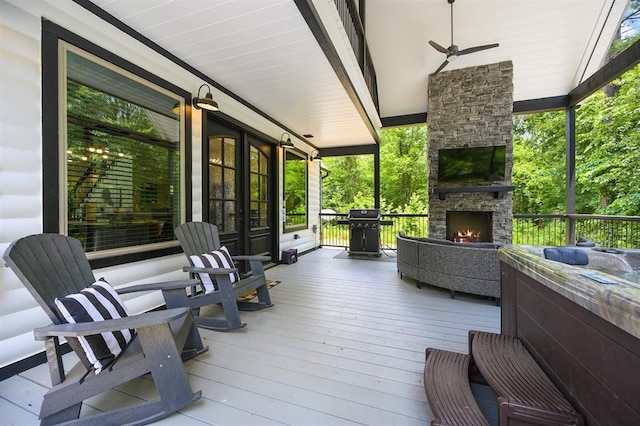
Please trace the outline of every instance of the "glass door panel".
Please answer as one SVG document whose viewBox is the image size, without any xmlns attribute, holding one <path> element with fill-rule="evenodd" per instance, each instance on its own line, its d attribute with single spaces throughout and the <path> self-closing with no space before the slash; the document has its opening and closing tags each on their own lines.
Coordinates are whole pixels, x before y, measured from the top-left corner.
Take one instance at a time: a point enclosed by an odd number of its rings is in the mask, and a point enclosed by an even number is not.
<svg viewBox="0 0 640 426">
<path fill-rule="evenodd" d="M 237 171 L 235 167 L 236 163 L 237 147 L 237 139 L 231 137 L 209 136 L 209 167 L 209 222 L 218 226 L 220 233 L 227 232 L 237 232 L 237 200 L 236 189 Z"/>
</svg>

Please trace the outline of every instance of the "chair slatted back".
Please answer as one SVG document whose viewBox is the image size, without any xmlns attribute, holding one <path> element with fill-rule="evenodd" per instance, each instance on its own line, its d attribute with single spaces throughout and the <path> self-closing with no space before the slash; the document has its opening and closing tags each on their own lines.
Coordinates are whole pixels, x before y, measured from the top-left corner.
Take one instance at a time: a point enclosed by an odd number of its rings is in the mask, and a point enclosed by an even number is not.
<svg viewBox="0 0 640 426">
<path fill-rule="evenodd" d="M 3 256 L 6 263 L 17 276 L 54 324 L 64 323 L 59 315 L 54 300 L 79 291 L 94 283 L 95 279 L 94 275 L 80 241 L 74 238 L 58 234 L 36 234 L 19 239 L 10 244 Z M 67 341 L 87 369 L 91 366 L 77 338 L 68 337 Z"/>
<path fill-rule="evenodd" d="M 47 314 L 53 323 L 58 324 L 62 322 L 58 316 L 54 303 L 55 298 L 65 296 L 79 291 L 96 281 L 85 253 L 80 242 L 74 238 L 58 234 L 39 234 L 25 237 L 17 240 L 10 244 L 6 250 L 3 257 L 5 261 Z"/>
<path fill-rule="evenodd" d="M 188 222 L 177 227 L 174 232 L 183 250 L 188 257 L 192 255 L 199 255 L 220 249 L 221 245 L 217 226 L 206 222 Z"/>
</svg>

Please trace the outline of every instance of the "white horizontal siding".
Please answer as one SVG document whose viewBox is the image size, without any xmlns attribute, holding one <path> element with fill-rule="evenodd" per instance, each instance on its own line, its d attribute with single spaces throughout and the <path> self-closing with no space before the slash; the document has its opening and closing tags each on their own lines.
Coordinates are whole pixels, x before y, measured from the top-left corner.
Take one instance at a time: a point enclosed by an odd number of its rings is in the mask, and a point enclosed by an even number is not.
<svg viewBox="0 0 640 426">
<path fill-rule="evenodd" d="M 3 185 L 1 194 L 7 197 L 15 195 L 22 196 L 32 196 L 40 193 L 42 178 L 39 173 L 24 172 L 7 170 L 3 167 L 0 171 L 0 182 L 11 182 L 11 185 Z M 5 206 L 0 206 L 0 208 L 8 208 Z"/>
<path fill-rule="evenodd" d="M 2 134 L 0 146 L 0 250 L 4 251 L 11 241 L 22 236 L 42 231 L 42 193 L 40 71 L 40 24 L 38 18 L 4 2 L 0 2 L 0 61 L 2 65 L 2 77 L 0 81 L 0 130 Z M 42 342 L 34 342 L 32 328 L 48 323 L 43 311 L 36 311 L 36 305 L 32 298 L 10 271 L 2 267 L 0 291 L 0 321 L 2 325 L 0 333 L 0 365 L 4 365 L 43 350 Z"/>
</svg>

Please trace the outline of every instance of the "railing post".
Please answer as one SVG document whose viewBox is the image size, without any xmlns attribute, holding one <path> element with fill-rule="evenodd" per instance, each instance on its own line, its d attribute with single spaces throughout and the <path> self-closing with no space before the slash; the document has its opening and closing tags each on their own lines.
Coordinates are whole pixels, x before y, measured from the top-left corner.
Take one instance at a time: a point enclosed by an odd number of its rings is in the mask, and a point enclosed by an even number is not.
<svg viewBox="0 0 640 426">
<path fill-rule="evenodd" d="M 566 238 L 565 243 L 567 245 L 575 245 L 576 241 L 576 218 L 572 215 L 567 215 L 565 221 L 565 234 Z"/>
</svg>

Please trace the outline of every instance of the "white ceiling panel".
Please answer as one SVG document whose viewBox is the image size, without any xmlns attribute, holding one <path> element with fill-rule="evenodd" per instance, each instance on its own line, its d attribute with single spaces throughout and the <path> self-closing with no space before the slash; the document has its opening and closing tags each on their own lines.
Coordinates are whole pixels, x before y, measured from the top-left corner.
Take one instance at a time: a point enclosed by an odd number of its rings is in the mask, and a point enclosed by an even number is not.
<svg viewBox="0 0 640 426">
<path fill-rule="evenodd" d="M 319 147 L 332 147 L 375 143 L 375 139 L 326 57 L 293 0 L 92 0 L 99 6 L 140 33 L 298 134 L 313 134 L 312 143 Z M 454 4 L 454 42 L 462 49 L 482 44 L 499 43 L 497 48 L 462 56 L 447 66 L 443 72 L 465 67 L 511 60 L 514 65 L 514 100 L 525 100 L 564 95 L 597 70 L 627 2 L 621 0 L 456 0 Z M 427 44 L 431 39 L 447 48 L 450 44 L 450 6 L 447 0 L 366 0 L 367 38 L 377 77 L 381 118 L 426 112 L 428 75 L 437 69 L 446 57 Z M 349 43 L 338 21 L 325 22 L 326 31 L 342 34 L 343 43 Z M 313 0 L 316 7 L 333 7 L 333 0 Z"/>
</svg>

